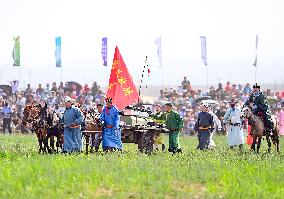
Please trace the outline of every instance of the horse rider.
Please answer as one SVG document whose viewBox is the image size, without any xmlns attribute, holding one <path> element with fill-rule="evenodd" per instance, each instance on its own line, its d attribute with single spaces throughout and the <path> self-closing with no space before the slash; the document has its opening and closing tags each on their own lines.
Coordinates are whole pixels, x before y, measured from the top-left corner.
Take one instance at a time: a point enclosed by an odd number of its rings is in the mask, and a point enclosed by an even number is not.
<svg viewBox="0 0 284 199">
<path fill-rule="evenodd" d="M 63 152 L 65 153 L 76 152 L 80 152 L 82 147 L 82 133 L 80 128 L 83 121 L 84 117 L 82 113 L 79 108 L 78 108 L 73 105 L 74 101 L 73 99 L 67 96 L 65 99 L 65 105 L 66 109 L 64 113 L 62 118 L 62 122 L 64 126 L 64 133 Z"/>
<path fill-rule="evenodd" d="M 228 145 L 232 148 L 237 145 L 238 145 L 240 149 L 242 149 L 244 142 L 243 130 L 241 127 L 242 123 L 241 118 L 241 110 L 236 107 L 237 100 L 236 102 L 233 98 L 229 103 L 230 103 L 230 107 L 226 112 L 224 117 L 224 121 L 228 126 L 227 130 L 228 136 Z"/>
<path fill-rule="evenodd" d="M 253 92 L 250 96 L 248 100 L 245 102 L 244 106 L 248 106 L 253 109 L 252 110 L 254 114 L 260 116 L 260 117 L 263 121 L 265 126 L 271 136 L 273 133 L 274 125 L 271 116 L 271 112 L 269 108 L 269 106 L 263 93 L 261 92 L 260 91 L 260 86 L 256 83 L 253 87 Z"/>
</svg>

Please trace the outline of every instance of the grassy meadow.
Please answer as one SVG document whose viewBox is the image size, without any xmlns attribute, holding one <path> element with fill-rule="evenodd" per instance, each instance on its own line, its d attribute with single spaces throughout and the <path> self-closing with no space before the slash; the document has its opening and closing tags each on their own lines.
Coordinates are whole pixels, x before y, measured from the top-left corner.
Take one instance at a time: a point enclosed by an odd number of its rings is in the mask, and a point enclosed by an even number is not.
<svg viewBox="0 0 284 199">
<path fill-rule="evenodd" d="M 68 155 L 54 154 L 45 155 L 37 154 L 37 141 L 35 135 L 6 135 L 0 134 L 0 198 L 102 198 L 231 198 L 270 198 L 284 198 L 284 158 L 283 153 L 277 154 L 274 149 L 270 155 L 266 153 L 266 142 L 263 142 L 260 154 L 251 153 L 247 146 L 242 152 L 237 149 L 229 150 L 226 144 L 226 137 L 215 135 L 216 149 L 208 151 L 201 151 L 195 150 L 197 143 L 197 137 L 182 137 L 181 142 L 184 154 L 172 155 L 160 152 L 150 155 L 142 154 L 136 151 L 136 144 L 125 144 L 123 153 L 104 154 L 104 153 L 85 155 L 86 154 Z M 283 149 L 284 139 L 280 140 Z"/>
</svg>

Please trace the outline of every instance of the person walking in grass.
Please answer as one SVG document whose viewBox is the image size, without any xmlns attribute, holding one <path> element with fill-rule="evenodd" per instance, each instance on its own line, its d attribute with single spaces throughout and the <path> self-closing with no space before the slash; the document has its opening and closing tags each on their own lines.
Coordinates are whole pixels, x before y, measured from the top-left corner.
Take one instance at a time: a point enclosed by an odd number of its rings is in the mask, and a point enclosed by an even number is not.
<svg viewBox="0 0 284 199">
<path fill-rule="evenodd" d="M 172 154 L 178 153 L 182 153 L 182 150 L 179 141 L 179 135 L 180 131 L 183 127 L 183 121 L 178 112 L 174 111 L 171 103 L 166 103 L 165 106 L 166 112 L 164 117 L 163 117 L 165 120 L 166 127 L 169 131 L 169 147 L 168 151 L 174 153 Z"/>
<path fill-rule="evenodd" d="M 224 118 L 225 123 L 228 125 L 228 145 L 232 148 L 235 146 L 239 146 L 240 150 L 243 147 L 244 141 L 243 131 L 241 127 L 242 123 L 241 118 L 241 110 L 235 107 L 235 106 L 237 102 L 233 99 L 230 102 L 230 108 L 227 110 L 225 115 Z"/>
<path fill-rule="evenodd" d="M 197 147 L 197 149 L 203 150 L 207 150 L 210 142 L 210 135 L 214 128 L 214 124 L 213 117 L 208 111 L 210 106 L 208 102 L 204 102 L 201 107 L 201 111 L 198 115 L 197 122 L 196 120 L 195 127 L 195 131 L 199 132 L 198 133 L 198 139 L 199 143 Z"/>
<path fill-rule="evenodd" d="M 73 106 L 74 101 L 71 97 L 66 97 L 65 102 L 66 109 L 63 116 L 62 121 L 64 125 L 64 137 L 63 152 L 67 153 L 74 152 L 80 152 L 82 148 L 82 135 L 81 128 L 80 128 L 83 121 L 84 117 L 82 113 L 78 107 Z"/>
</svg>

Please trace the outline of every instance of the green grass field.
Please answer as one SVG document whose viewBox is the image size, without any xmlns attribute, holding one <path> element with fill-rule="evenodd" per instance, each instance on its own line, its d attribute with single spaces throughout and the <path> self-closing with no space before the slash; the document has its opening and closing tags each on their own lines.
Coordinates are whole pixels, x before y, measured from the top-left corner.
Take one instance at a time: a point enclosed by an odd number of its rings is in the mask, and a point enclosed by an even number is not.
<svg viewBox="0 0 284 199">
<path fill-rule="evenodd" d="M 284 157 L 282 153 L 278 154 L 274 151 L 270 154 L 265 153 L 267 142 L 263 142 L 261 154 L 250 153 L 247 147 L 242 153 L 237 149 L 229 150 L 226 144 L 226 137 L 215 137 L 215 141 L 218 147 L 213 150 L 203 152 L 196 150 L 197 138 L 193 137 L 182 137 L 181 141 L 184 153 L 173 156 L 168 153 L 158 153 L 150 155 L 142 154 L 136 151 L 136 146 L 132 144 L 124 144 L 124 153 L 104 154 L 93 154 L 86 156 L 85 154 L 69 155 L 54 154 L 50 155 L 38 155 L 36 137 L 32 135 L 19 135 L 5 136 L 1 134 L 0 139 L 0 198 L 231 198 L 284 198 Z M 281 144 L 284 139 L 280 139 Z"/>
</svg>

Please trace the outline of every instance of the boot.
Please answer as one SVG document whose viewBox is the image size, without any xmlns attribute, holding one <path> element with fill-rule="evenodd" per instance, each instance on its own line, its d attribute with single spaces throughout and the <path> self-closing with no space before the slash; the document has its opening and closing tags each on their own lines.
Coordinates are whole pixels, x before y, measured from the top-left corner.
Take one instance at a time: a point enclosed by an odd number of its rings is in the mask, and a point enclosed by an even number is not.
<svg viewBox="0 0 284 199">
<path fill-rule="evenodd" d="M 177 153 L 182 153 L 182 149 L 180 148 L 181 149 L 177 149 Z"/>
<path fill-rule="evenodd" d="M 165 144 L 162 144 L 162 151 L 164 152 L 166 148 Z"/>
</svg>

